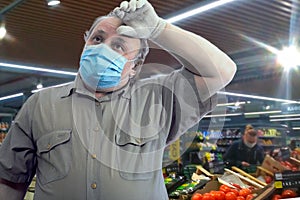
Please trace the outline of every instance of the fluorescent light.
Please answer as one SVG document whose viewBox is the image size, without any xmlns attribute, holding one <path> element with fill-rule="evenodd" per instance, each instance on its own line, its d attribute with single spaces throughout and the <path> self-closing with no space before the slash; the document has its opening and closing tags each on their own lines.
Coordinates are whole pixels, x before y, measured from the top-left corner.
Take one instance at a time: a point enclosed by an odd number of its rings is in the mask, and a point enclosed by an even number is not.
<svg viewBox="0 0 300 200">
<path fill-rule="evenodd" d="M 0 40 L 1 40 L 5 37 L 6 33 L 7 32 L 5 27 L 4 24 L 0 26 Z"/>
<path fill-rule="evenodd" d="M 280 113 L 282 112 L 280 110 L 276 110 L 274 111 L 267 111 L 253 112 L 249 112 L 243 114 L 245 115 L 254 115 L 265 114 Z"/>
<path fill-rule="evenodd" d="M 47 0 L 48 7 L 49 6 L 54 6 L 60 4 L 60 0 Z"/>
<path fill-rule="evenodd" d="M 234 102 L 232 103 L 223 103 L 217 104 L 218 107 L 225 106 L 236 106 L 244 104 L 246 104 L 246 102 Z"/>
<path fill-rule="evenodd" d="M 76 76 L 77 74 L 77 72 L 73 72 L 67 71 L 57 70 L 44 68 L 36 67 L 21 65 L 6 63 L 1 63 L 0 61 L 0 67 L 12 68 L 16 69 L 20 69 L 32 71 L 46 72 L 48 73 L 61 74 L 65 75 Z"/>
<path fill-rule="evenodd" d="M 40 83 L 38 84 L 37 84 L 36 88 L 38 89 L 42 89 L 43 87 L 44 86 Z"/>
<path fill-rule="evenodd" d="M 296 130 L 300 130 L 300 127 L 294 127 L 291 129 Z"/>
<path fill-rule="evenodd" d="M 300 118 L 285 118 L 283 119 L 270 119 L 271 122 L 280 121 L 293 121 L 300 120 Z"/>
<path fill-rule="evenodd" d="M 278 102 L 289 103 L 295 103 L 300 104 L 300 102 L 298 101 L 291 100 L 285 99 L 281 99 L 268 97 L 252 95 L 236 93 L 228 92 L 224 92 L 220 91 L 217 93 L 231 96 L 234 96 L 250 98 L 264 100 L 274 101 Z"/>
<path fill-rule="evenodd" d="M 277 54 L 277 61 L 287 70 L 291 70 L 289 69 L 294 68 L 300 65 L 300 51 L 294 46 L 288 46 L 290 47 L 285 47 L 280 51 Z"/>
<path fill-rule="evenodd" d="M 205 118 L 220 117 L 237 116 L 242 115 L 242 113 L 233 113 L 231 114 L 219 114 L 207 115 L 202 118 Z"/>
<path fill-rule="evenodd" d="M 32 89 L 31 93 L 36 93 L 37 92 L 48 88 L 57 87 L 63 86 L 71 83 L 72 82 L 68 82 L 66 83 L 60 84 L 47 87 L 39 89 L 33 90 Z"/>
<path fill-rule="evenodd" d="M 220 0 L 209 4 L 202 6 L 199 7 L 189 11 L 183 13 L 176 16 L 172 17 L 168 19 L 165 20 L 169 22 L 169 23 L 173 23 L 181 20 L 192 16 L 198 14 L 199 14 L 212 9 L 223 5 L 232 2 L 236 0 Z"/>
<path fill-rule="evenodd" d="M 288 117 L 296 117 L 300 116 L 300 114 L 287 114 L 283 115 L 271 115 L 270 118 L 275 118 Z"/>
<path fill-rule="evenodd" d="M 23 93 L 19 93 L 15 94 L 2 97 L 0 97 L 0 101 L 3 101 L 4 100 L 13 98 L 23 96 Z"/>
</svg>

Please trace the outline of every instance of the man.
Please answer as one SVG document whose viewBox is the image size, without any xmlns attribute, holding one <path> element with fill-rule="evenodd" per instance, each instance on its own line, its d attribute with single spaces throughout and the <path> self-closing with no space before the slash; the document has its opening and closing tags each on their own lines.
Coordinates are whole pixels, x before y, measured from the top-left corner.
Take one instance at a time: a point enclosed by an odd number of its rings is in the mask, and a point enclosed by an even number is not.
<svg viewBox="0 0 300 200">
<path fill-rule="evenodd" d="M 123 2 L 107 17 L 97 19 L 86 36 L 86 44 L 81 55 L 79 72 L 74 83 L 62 87 L 45 90 L 31 96 L 19 112 L 0 151 L 0 175 L 2 179 L 0 187 L 0 199 L 22 199 L 28 185 L 36 173 L 37 180 L 34 198 L 40 200 L 57 199 L 98 199 L 105 200 L 128 199 L 132 200 L 139 199 L 153 200 L 168 199 L 161 170 L 163 150 L 165 146 L 176 139 L 199 121 L 216 103 L 214 94 L 228 84 L 234 76 L 236 69 L 234 62 L 220 50 L 203 38 L 167 23 L 158 17 L 150 3 L 145 0 L 140 1 Z M 151 40 L 173 54 L 183 63 L 184 67 L 167 75 L 141 80 L 135 79 L 147 52 L 146 40 Z"/>
<path fill-rule="evenodd" d="M 241 140 L 240 140 L 233 142 L 225 154 L 223 158 L 225 162 L 228 166 L 234 166 L 247 169 L 251 165 L 257 165 L 262 164 L 262 163 L 264 159 L 264 151 L 263 147 L 258 144 L 257 143 L 258 135 L 257 137 L 257 132 L 253 127 L 252 125 L 246 125 L 245 130 Z"/>
</svg>

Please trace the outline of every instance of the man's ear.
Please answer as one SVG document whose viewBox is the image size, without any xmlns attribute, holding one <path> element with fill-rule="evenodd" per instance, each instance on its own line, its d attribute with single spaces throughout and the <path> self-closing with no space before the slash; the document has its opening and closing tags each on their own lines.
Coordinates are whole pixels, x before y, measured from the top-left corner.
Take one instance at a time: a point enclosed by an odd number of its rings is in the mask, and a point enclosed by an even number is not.
<svg viewBox="0 0 300 200">
<path fill-rule="evenodd" d="M 135 65 L 132 69 L 137 73 L 135 74 L 139 74 L 139 73 L 144 62 L 142 59 L 139 59 L 135 61 Z"/>
<path fill-rule="evenodd" d="M 136 72 L 135 67 L 130 71 L 129 76 L 130 78 L 134 77 L 136 74 Z"/>
</svg>

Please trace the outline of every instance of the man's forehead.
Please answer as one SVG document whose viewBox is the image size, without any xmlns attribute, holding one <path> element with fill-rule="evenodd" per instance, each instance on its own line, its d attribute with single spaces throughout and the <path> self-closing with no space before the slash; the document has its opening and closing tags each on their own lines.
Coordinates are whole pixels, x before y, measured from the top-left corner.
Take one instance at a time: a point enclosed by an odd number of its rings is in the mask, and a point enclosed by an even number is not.
<svg viewBox="0 0 300 200">
<path fill-rule="evenodd" d="M 107 18 L 106 18 L 102 20 L 98 23 L 96 27 L 97 29 L 102 28 L 107 29 L 111 29 L 110 31 L 114 29 L 114 30 L 118 28 L 122 23 L 122 22 L 119 18 L 113 17 L 109 17 Z"/>
<path fill-rule="evenodd" d="M 119 26 L 123 24 L 122 20 L 118 18 L 114 17 L 108 17 L 102 20 L 98 23 L 93 31 L 93 34 L 99 33 L 104 36 L 106 37 L 123 39 L 125 43 L 128 43 L 126 44 L 132 47 L 130 48 L 135 48 L 139 49 L 141 45 L 140 39 L 136 38 L 128 37 L 124 35 L 118 35 L 116 31 L 116 30 Z"/>
<path fill-rule="evenodd" d="M 97 26 L 108 26 L 112 27 L 117 28 L 122 24 L 122 20 L 116 17 L 109 17 L 105 18 L 99 22 Z"/>
</svg>

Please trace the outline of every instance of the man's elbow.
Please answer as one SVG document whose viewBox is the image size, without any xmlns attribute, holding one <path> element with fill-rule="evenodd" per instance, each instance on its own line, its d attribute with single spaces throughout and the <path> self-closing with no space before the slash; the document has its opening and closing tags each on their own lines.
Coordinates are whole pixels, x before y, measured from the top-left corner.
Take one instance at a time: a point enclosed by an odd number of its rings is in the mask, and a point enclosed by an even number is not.
<svg viewBox="0 0 300 200">
<path fill-rule="evenodd" d="M 221 74 L 223 86 L 223 88 L 231 82 L 235 75 L 237 70 L 237 67 L 235 63 L 231 60 L 230 61 L 230 62 L 226 64 L 226 65 L 223 69 Z"/>
</svg>

